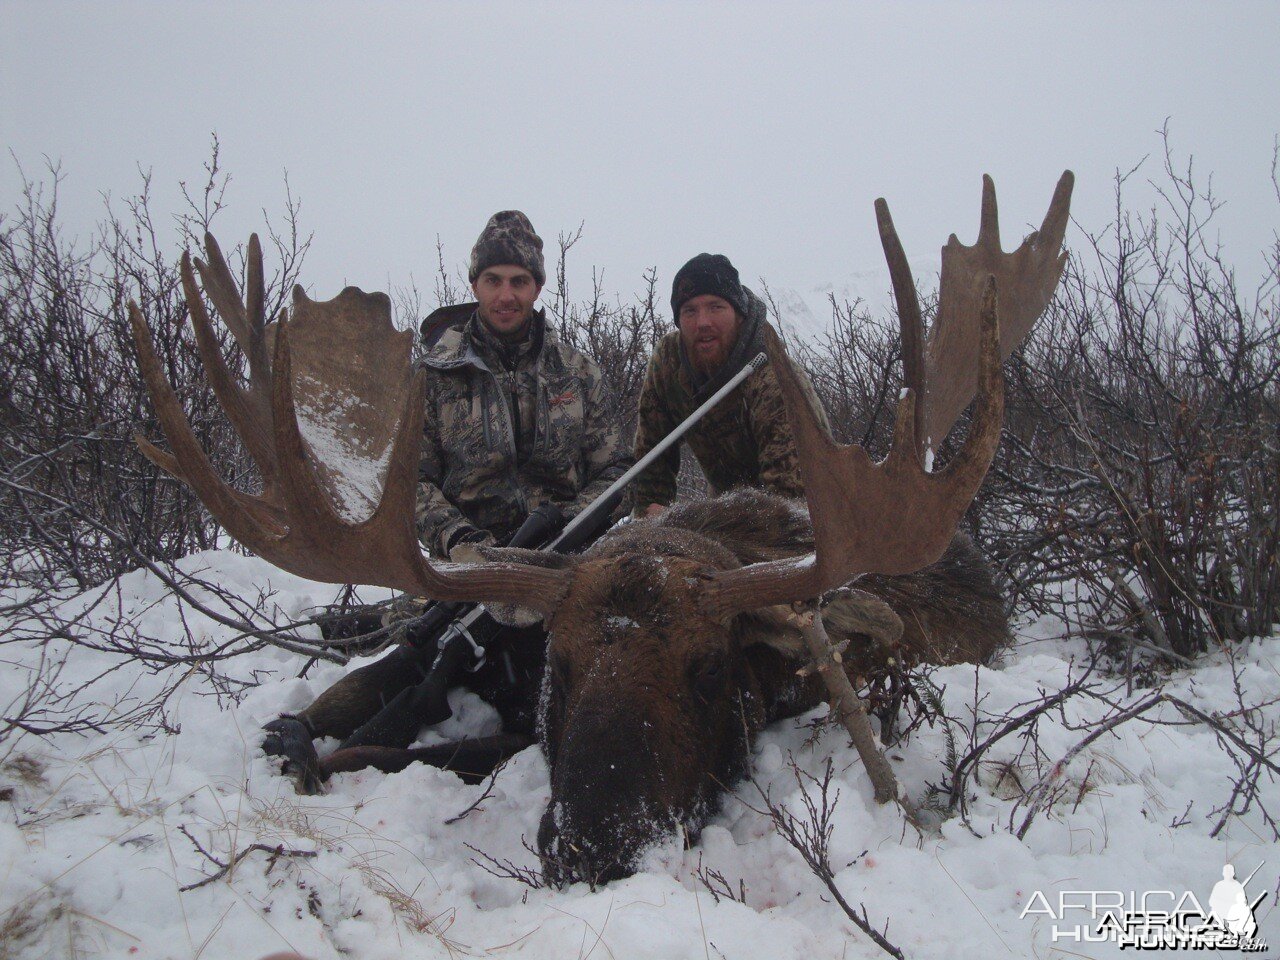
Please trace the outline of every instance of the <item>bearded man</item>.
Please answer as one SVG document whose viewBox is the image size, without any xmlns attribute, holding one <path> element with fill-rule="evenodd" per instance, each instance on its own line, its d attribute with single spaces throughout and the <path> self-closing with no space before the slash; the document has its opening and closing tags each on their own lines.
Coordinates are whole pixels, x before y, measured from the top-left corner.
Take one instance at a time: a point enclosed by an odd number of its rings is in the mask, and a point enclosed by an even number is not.
<svg viewBox="0 0 1280 960">
<path fill-rule="evenodd" d="M 678 329 L 661 338 L 649 361 L 639 403 L 639 420 L 633 451 L 638 460 L 762 350 L 762 329 L 767 322 L 765 304 L 740 282 L 738 271 L 724 255 L 702 253 L 687 262 L 674 276 L 671 303 Z M 759 487 L 786 497 L 803 497 L 804 489 L 796 450 L 777 378 L 768 364 L 746 378 L 684 437 L 706 477 L 714 496 L 737 486 Z M 675 445 L 638 477 L 631 490 L 635 516 L 657 514 L 676 499 L 681 446 Z M 825 415 L 806 375 L 793 365 L 801 385 L 825 426 Z"/>
</svg>

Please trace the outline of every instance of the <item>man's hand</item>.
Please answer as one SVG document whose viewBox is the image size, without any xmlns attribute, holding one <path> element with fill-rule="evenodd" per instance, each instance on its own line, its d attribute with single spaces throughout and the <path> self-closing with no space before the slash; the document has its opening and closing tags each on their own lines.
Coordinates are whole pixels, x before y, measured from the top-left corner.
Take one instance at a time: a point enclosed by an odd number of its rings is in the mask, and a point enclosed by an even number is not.
<svg viewBox="0 0 1280 960">
<path fill-rule="evenodd" d="M 667 509 L 666 505 L 655 503 L 651 503 L 645 508 L 644 515 L 646 517 L 656 517 Z"/>
</svg>

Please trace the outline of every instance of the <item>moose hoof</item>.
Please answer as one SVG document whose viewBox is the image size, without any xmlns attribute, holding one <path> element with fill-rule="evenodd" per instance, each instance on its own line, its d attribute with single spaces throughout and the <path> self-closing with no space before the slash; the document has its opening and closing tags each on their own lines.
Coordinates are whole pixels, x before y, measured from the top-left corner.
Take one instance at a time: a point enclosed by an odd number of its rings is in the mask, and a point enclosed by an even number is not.
<svg viewBox="0 0 1280 960">
<path fill-rule="evenodd" d="M 282 716 L 264 725 L 266 733 L 262 743 L 263 750 L 269 756 L 274 756 L 283 758 L 282 773 L 293 780 L 298 793 L 312 795 L 323 792 L 323 774 L 310 732 L 304 723 L 296 717 Z"/>
</svg>

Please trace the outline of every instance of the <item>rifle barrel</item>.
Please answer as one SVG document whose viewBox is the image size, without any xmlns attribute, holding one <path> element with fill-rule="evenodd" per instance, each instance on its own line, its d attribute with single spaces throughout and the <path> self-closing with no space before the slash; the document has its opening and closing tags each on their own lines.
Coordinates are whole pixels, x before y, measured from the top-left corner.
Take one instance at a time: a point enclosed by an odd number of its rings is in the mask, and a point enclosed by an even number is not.
<svg viewBox="0 0 1280 960">
<path fill-rule="evenodd" d="M 585 524 L 592 522 L 602 513 L 611 513 L 626 487 L 654 461 L 676 443 L 730 392 L 749 376 L 768 362 L 767 354 L 763 350 L 744 365 L 733 377 L 668 434 L 588 506 L 579 513 L 545 549 L 552 551 L 558 551 L 567 540 L 572 545 L 571 535 Z"/>
</svg>

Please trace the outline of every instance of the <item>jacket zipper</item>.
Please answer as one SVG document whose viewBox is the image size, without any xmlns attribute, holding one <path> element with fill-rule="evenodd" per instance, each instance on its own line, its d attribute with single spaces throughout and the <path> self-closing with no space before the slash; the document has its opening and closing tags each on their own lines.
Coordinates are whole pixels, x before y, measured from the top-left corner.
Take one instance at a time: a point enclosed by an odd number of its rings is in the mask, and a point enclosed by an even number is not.
<svg viewBox="0 0 1280 960">
<path fill-rule="evenodd" d="M 534 450 L 549 454 L 550 448 L 550 416 L 546 385 L 543 378 L 539 377 L 537 383 L 535 420 L 539 434 L 535 437 Z"/>
<path fill-rule="evenodd" d="M 484 440 L 486 449 L 491 452 L 494 450 L 490 420 L 489 383 L 482 379 L 481 384 L 480 410 Z"/>
</svg>

